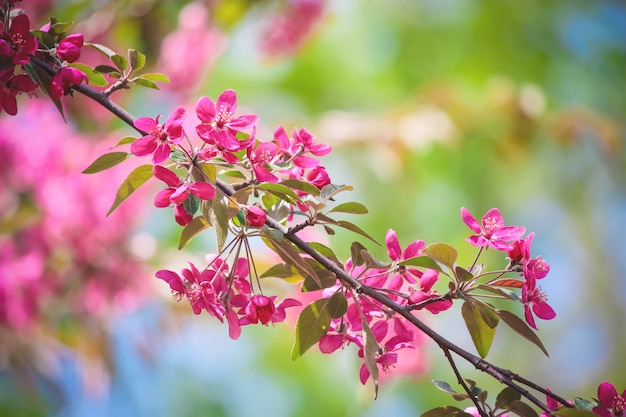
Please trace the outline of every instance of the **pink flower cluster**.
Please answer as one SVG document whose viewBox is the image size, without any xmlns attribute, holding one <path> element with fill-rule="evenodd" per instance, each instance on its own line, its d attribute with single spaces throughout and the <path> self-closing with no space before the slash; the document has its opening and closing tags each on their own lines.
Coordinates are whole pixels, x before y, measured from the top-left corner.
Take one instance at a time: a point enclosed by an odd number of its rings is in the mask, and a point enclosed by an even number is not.
<svg viewBox="0 0 626 417">
<path fill-rule="evenodd" d="M 499 210 L 494 208 L 489 210 L 482 219 L 482 227 L 466 208 L 461 208 L 461 216 L 468 227 L 476 234 L 466 239 L 470 244 L 480 247 L 489 247 L 507 253 L 510 263 L 508 269 L 519 273 L 525 279 L 521 285 L 525 316 L 527 323 L 537 330 L 534 316 L 546 320 L 550 320 L 556 317 L 556 313 L 547 302 L 547 297 L 537 285 L 537 280 L 546 277 L 549 271 L 549 264 L 539 256 L 531 260 L 530 247 L 535 233 L 530 233 L 526 238 L 522 239 L 526 228 L 515 226 L 505 226 L 503 218 Z"/>
<path fill-rule="evenodd" d="M 156 273 L 156 277 L 166 281 L 169 285 L 176 300 L 187 298 L 190 303 L 195 314 L 200 314 L 203 310 L 223 322 L 225 318 L 229 327 L 229 336 L 233 339 L 238 339 L 241 333 L 241 326 L 260 323 L 266 325 L 284 321 L 286 317 L 285 308 L 301 305 L 299 301 L 287 298 L 276 304 L 276 296 L 269 297 L 261 294 L 253 294 L 249 271 L 249 260 L 245 258 L 239 258 L 235 261 L 232 270 L 222 258 L 209 254 L 207 267 L 201 271 L 193 264 L 189 263 L 189 268 L 183 269 L 180 275 L 170 270 L 161 270 Z"/>
<path fill-rule="evenodd" d="M 19 15 L 12 19 L 0 20 L 0 64 L 0 68 L 5 68 L 0 71 L 0 110 L 4 110 L 9 115 L 17 115 L 17 102 L 16 97 L 22 93 L 29 93 L 33 91 L 37 88 L 37 84 L 26 74 L 20 73 L 15 73 L 17 68 L 29 62 L 31 54 L 35 53 L 38 46 L 38 42 L 36 38 L 30 34 L 30 24 L 28 16 L 24 15 Z"/>
<path fill-rule="evenodd" d="M 407 349 L 414 350 L 422 344 L 422 340 L 413 326 L 394 312 L 388 310 L 379 303 L 367 297 L 356 296 L 356 300 L 348 294 L 348 308 L 346 314 L 342 317 L 332 320 L 330 330 L 319 340 L 319 350 L 324 353 L 331 353 L 344 346 L 353 343 L 359 348 L 358 353 L 359 357 L 364 358 L 363 319 L 371 329 L 373 335 L 379 347 L 376 357 L 377 367 L 388 374 L 399 362 L 399 355 Z M 452 306 L 452 300 L 441 298 L 433 288 L 439 277 L 438 271 L 427 269 L 423 271 L 399 265 L 401 261 L 421 255 L 425 245 L 422 240 L 416 240 L 402 250 L 395 231 L 389 230 L 386 236 L 386 247 L 392 265 L 387 269 L 367 268 L 363 265 L 355 266 L 350 258 L 345 264 L 346 270 L 365 285 L 387 292 L 390 298 L 402 306 L 417 305 L 416 309 L 425 309 L 434 314 L 446 310 Z M 371 375 L 364 362 L 360 371 L 360 380 L 364 385 Z M 323 291 L 326 297 L 338 290 L 339 285 Z M 404 355 L 410 356 L 411 352 Z"/>
<path fill-rule="evenodd" d="M 35 36 L 30 33 L 30 21 L 27 14 L 16 14 L 14 18 L 9 14 L 0 16 L 0 80 L 0 109 L 11 115 L 17 115 L 17 101 L 16 97 L 23 93 L 29 94 L 37 90 L 37 83 L 26 73 L 16 72 L 21 67 L 28 65 L 33 55 L 38 54 L 46 60 L 52 59 L 57 70 L 48 87 L 50 96 L 54 99 L 58 99 L 69 92 L 72 86 L 88 81 L 87 75 L 75 68 L 68 67 L 67 63 L 75 62 L 80 56 L 80 49 L 84 44 L 83 35 L 79 34 L 70 35 L 62 38 L 51 51 L 45 51 Z M 2 8 L 2 12 L 9 10 L 14 6 L 16 2 L 9 2 L 8 8 Z M 48 24 L 40 30 L 45 31 L 50 31 L 50 25 Z"/>
<path fill-rule="evenodd" d="M 230 164 L 250 173 L 249 183 L 278 183 L 284 179 L 294 179 L 304 180 L 321 189 L 331 181 L 325 169 L 315 157 L 328 154 L 332 148 L 324 143 L 318 143 L 313 135 L 306 129 L 294 129 L 291 139 L 282 126 L 276 127 L 273 141 L 260 141 L 255 137 L 258 115 L 236 115 L 237 99 L 235 91 L 226 89 L 214 103 L 209 97 L 200 97 L 195 109 L 200 123 L 194 127 L 202 145 L 187 149 L 182 145 L 186 134 L 183 125 L 186 113 L 184 108 L 176 108 L 163 124 L 159 123 L 160 115 L 155 119 L 144 117 L 137 119 L 133 125 L 146 135 L 132 142 L 130 152 L 137 156 L 152 155 L 155 176 L 169 186 L 155 198 L 155 207 L 174 207 L 175 220 L 182 226 L 189 224 L 193 217 L 184 204 L 190 194 L 201 200 L 212 200 L 216 194 L 214 186 L 208 182 L 198 182 L 189 175 L 189 171 L 196 160 L 206 163 Z M 251 227 L 262 227 L 265 221 L 265 213 L 259 207 L 249 206 L 246 210 L 246 217 Z M 182 179 L 171 169 L 165 167 L 175 149 L 180 152 L 184 160 L 176 160 L 176 166 L 189 168 Z"/>
</svg>

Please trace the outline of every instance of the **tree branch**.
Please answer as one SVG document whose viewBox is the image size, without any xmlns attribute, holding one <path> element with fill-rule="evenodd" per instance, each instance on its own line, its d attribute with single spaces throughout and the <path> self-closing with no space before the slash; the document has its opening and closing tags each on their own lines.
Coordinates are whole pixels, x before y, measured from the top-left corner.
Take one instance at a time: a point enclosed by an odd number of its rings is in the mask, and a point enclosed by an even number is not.
<svg viewBox="0 0 626 417">
<path fill-rule="evenodd" d="M 501 383 L 511 387 L 542 410 L 549 413 L 551 412 L 550 408 L 521 386 L 514 382 L 515 381 L 547 395 L 555 399 L 567 407 L 572 407 L 567 401 L 532 382 L 510 371 L 498 367 L 474 355 L 451 342 L 435 331 L 411 313 L 406 307 L 398 304 L 383 293 L 371 287 L 362 284 L 331 260 L 320 253 L 290 230 L 276 221 L 268 217 L 266 221 L 266 225 L 283 233 L 285 237 L 305 253 L 318 262 L 326 269 L 334 274 L 339 280 L 353 288 L 356 292 L 370 297 L 403 317 L 418 329 L 434 341 L 442 350 L 445 356 L 451 361 L 450 350 L 473 365 L 476 369 L 489 375 Z M 146 134 L 134 126 L 135 117 L 109 99 L 107 95 L 87 85 L 76 85 L 72 89 L 94 100 L 141 134 Z M 235 193 L 235 187 L 217 178 L 216 185 L 225 196 L 230 197 Z M 52 76 L 56 72 L 50 65 L 39 59 L 32 57 L 32 62 Z M 455 366 L 452 367 L 460 378 Z M 461 378 L 459 382 L 463 385 Z"/>
</svg>

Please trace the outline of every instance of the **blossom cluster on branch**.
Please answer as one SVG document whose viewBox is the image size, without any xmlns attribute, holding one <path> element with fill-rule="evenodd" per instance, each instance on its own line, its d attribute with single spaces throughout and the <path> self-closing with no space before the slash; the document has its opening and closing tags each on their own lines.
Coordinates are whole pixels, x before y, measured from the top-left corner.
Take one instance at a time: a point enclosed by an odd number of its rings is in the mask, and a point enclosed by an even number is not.
<svg viewBox="0 0 626 417">
<path fill-rule="evenodd" d="M 432 339 L 442 350 L 464 394 L 454 391 L 449 384 L 438 380 L 435 385 L 457 399 L 471 400 L 474 408 L 442 407 L 423 413 L 429 417 L 456 415 L 501 415 L 508 411 L 524 417 L 539 416 L 522 398 L 540 408 L 544 413 L 569 417 L 593 415 L 623 417 L 625 399 L 607 382 L 600 385 L 597 400 L 576 399 L 573 404 L 531 381 L 486 361 L 498 324 L 503 323 L 547 354 L 537 332 L 536 318 L 550 320 L 557 316 L 537 282 L 549 273 L 549 264 L 539 256 L 531 257 L 533 234 L 518 226 L 506 226 L 500 211 L 494 207 L 483 216 L 481 224 L 466 208 L 461 208 L 461 218 L 473 233 L 466 241 L 478 250 L 472 265 L 459 265 L 457 249 L 445 243 L 415 240 L 402 250 L 396 231 L 390 229 L 385 237 L 388 259 L 377 259 L 360 241 L 352 242 L 349 259 L 342 261 L 328 245 L 303 240 L 301 231 L 316 226 L 332 236 L 338 227 L 378 245 L 377 239 L 353 223 L 341 218 L 346 214 L 365 214 L 368 210 L 361 202 L 338 202 L 353 187 L 333 182 L 319 158 L 331 152 L 331 146 L 319 141 L 304 127 L 289 134 L 279 125 L 270 140 L 257 136 L 258 115 L 237 115 L 237 93 L 229 88 L 215 99 L 200 97 L 195 108 L 195 132 L 186 131 L 183 125 L 188 112 L 180 106 L 161 122 L 162 115 L 134 118 L 110 100 L 112 93 L 138 85 L 157 89 L 156 82 L 168 81 L 164 74 L 137 74 L 145 66 L 146 56 L 132 49 L 123 57 L 104 45 L 85 43 L 82 34 L 68 34 L 71 25 L 53 20 L 39 30 L 30 30 L 29 18 L 14 8 L 16 2 L 3 0 L 0 22 L 0 97 L 5 113 L 17 114 L 16 96 L 40 88 L 62 110 L 60 99 L 77 91 L 101 104 L 140 134 L 123 138 L 112 148 L 123 149 L 104 153 L 82 172 L 95 175 L 130 159 L 149 157 L 149 163 L 136 167 L 121 184 L 108 214 L 118 209 L 140 186 L 154 177 L 165 185 L 154 197 L 155 207 L 172 209 L 175 222 L 182 227 L 179 250 L 202 232 L 214 230 L 218 252 L 206 256 L 206 265 L 191 264 L 180 272 L 162 269 L 155 276 L 168 284 L 176 300 L 187 299 L 195 315 L 205 312 L 228 324 L 230 338 L 239 338 L 242 326 L 283 322 L 289 309 L 303 304 L 296 297 L 280 300 L 264 292 L 263 283 L 266 278 L 280 278 L 299 285 L 300 291 L 314 297 L 299 313 L 291 356 L 295 360 L 316 344 L 324 354 L 352 345 L 361 361 L 360 382 L 372 380 L 377 390 L 380 371 L 389 372 L 401 361 L 403 352 L 421 348 L 420 332 Z M 455 303 L 461 303 L 461 315 L 471 337 L 478 356 L 448 341 L 423 322 L 422 315 L 446 312 Z M 487 393 L 459 373 L 455 357 L 461 358 L 506 385 L 491 407 L 487 402 Z M 265 271 L 258 271 L 250 239 L 259 239 L 282 260 Z M 92 68 L 78 62 L 83 45 L 94 47 L 111 62 Z M 480 260 L 487 250 L 500 252 L 507 265 L 491 271 Z M 524 319 L 493 301 L 509 301 L 523 308 Z M 441 292 L 434 285 L 441 280 L 447 281 L 447 290 Z M 539 400 L 527 387 L 546 395 L 546 401 Z"/>
</svg>

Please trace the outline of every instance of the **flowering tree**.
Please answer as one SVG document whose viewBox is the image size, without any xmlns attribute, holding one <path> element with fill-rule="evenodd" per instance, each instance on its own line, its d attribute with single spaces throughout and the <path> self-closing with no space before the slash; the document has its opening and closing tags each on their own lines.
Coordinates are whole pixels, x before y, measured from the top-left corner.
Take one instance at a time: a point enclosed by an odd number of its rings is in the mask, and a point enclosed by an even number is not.
<svg viewBox="0 0 626 417">
<path fill-rule="evenodd" d="M 120 138 L 112 150 L 99 156 L 81 172 L 96 175 L 128 160 L 141 161 L 122 181 L 106 215 L 116 214 L 132 203 L 132 196 L 143 184 L 155 178 L 163 188 L 154 197 L 154 207 L 171 210 L 174 220 L 181 228 L 179 250 L 201 233 L 213 231 L 218 252 L 207 256 L 205 264 L 191 263 L 183 271 L 159 270 L 154 274 L 170 288 L 176 301 L 186 300 L 195 314 L 206 313 L 227 324 L 231 339 L 239 338 L 244 326 L 284 322 L 290 310 L 299 310 L 291 356 L 295 360 L 315 346 L 327 355 L 341 348 L 352 348 L 362 362 L 360 382 L 373 384 L 377 393 L 381 371 L 390 374 L 405 352 L 421 348 L 424 334 L 442 350 L 460 390 L 441 380 L 434 384 L 457 400 L 470 400 L 473 405 L 464 409 L 444 405 L 424 413 L 429 417 L 454 415 L 495 416 L 507 413 L 536 417 L 539 413 L 572 417 L 624 415 L 626 396 L 606 381 L 600 385 L 596 399 L 575 398 L 572 403 L 551 390 L 486 360 L 498 325 L 504 324 L 547 355 L 546 349 L 536 332 L 540 320 L 550 320 L 557 317 L 539 283 L 548 276 L 550 264 L 532 252 L 533 233 L 526 234 L 525 227 L 506 225 L 500 210 L 492 208 L 479 220 L 464 206 L 459 217 L 469 229 L 467 243 L 476 248 L 476 258 L 468 265 L 458 263 L 458 250 L 450 244 L 417 240 L 402 249 L 396 231 L 389 229 L 384 240 L 388 258 L 378 260 L 363 242 L 381 245 L 377 238 L 354 223 L 343 219 L 345 214 L 365 214 L 369 210 L 359 202 L 342 200 L 351 187 L 331 178 L 321 159 L 333 150 L 304 127 L 288 132 L 278 125 L 270 139 L 258 136 L 259 116 L 239 113 L 237 92 L 229 88 L 215 98 L 201 96 L 193 109 L 178 107 L 168 115 L 132 116 L 110 98 L 121 90 L 139 87 L 158 88 L 158 83 L 169 81 L 165 74 L 142 72 L 147 57 L 133 48 L 123 55 L 99 43 L 86 43 L 82 34 L 71 33 L 72 24 L 52 19 L 39 30 L 32 29 L 28 15 L 16 7 L 18 2 L 3 0 L 0 21 L 0 102 L 7 115 L 18 114 L 17 96 L 39 90 L 47 94 L 64 117 L 62 98 L 78 93 L 89 98 L 135 130 L 137 135 Z M 448 310 L 456 303 L 461 304 L 461 314 L 478 356 L 446 339 L 425 322 L 425 317 Z M 322 2 L 302 1 L 288 11 L 302 19 L 280 19 L 273 24 L 279 28 L 268 52 L 290 50 L 294 37 L 284 35 L 309 27 L 319 14 Z M 339 228 L 355 233 L 348 260 L 341 260 L 328 245 L 306 239 L 306 232 L 314 227 L 332 235 Z M 35 309 L 11 295 L 15 287 L 0 288 L 4 303 L 3 320 L 19 327 Z M 461 359 L 505 385 L 494 399 L 458 370 Z M 264 279 L 272 277 L 293 283 L 307 297 L 280 298 L 264 292 Z M 259 270 L 251 240 L 261 240 L 281 261 L 264 271 Z M 108 62 L 93 67 L 80 62 L 83 49 L 88 47 L 100 53 Z M 489 251 L 500 253 L 503 263 L 494 269 L 483 264 L 482 256 Z M 439 280 L 447 283 L 447 290 L 440 292 L 434 287 Z M 519 305 L 523 310 L 523 319 L 515 311 Z M 192 117 L 192 130 L 184 125 Z M 5 258 L 15 257 L 14 249 Z"/>
</svg>

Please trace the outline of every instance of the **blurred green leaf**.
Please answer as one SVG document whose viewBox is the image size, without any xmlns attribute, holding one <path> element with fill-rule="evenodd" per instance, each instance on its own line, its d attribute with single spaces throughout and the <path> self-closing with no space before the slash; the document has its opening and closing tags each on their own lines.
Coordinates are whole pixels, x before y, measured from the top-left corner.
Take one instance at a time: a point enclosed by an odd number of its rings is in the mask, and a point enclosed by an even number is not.
<svg viewBox="0 0 626 417">
<path fill-rule="evenodd" d="M 83 174 L 91 174 L 103 171 L 112 167 L 124 161 L 129 157 L 129 153 L 125 152 L 112 152 L 104 154 L 99 157 L 91 164 L 87 168 L 82 171 Z"/>
<path fill-rule="evenodd" d="M 113 63 L 120 71 L 122 74 L 126 70 L 128 66 L 128 62 L 126 58 L 120 55 L 116 54 L 110 56 L 110 58 Z"/>
<path fill-rule="evenodd" d="M 363 204 L 356 202 L 346 202 L 348 203 L 343 203 L 336 206 L 330 209 L 329 212 L 339 212 L 355 214 L 364 214 L 369 213 L 367 209 Z"/>
<path fill-rule="evenodd" d="M 130 67 L 131 71 L 138 71 L 142 69 L 145 65 L 146 61 L 146 56 L 143 54 L 133 49 L 128 49 L 128 60 Z"/>
<path fill-rule="evenodd" d="M 211 227 L 210 223 L 207 220 L 204 216 L 198 216 L 193 218 L 191 222 L 184 227 L 181 234 L 178 246 L 179 250 L 183 249 L 194 237 L 203 231 Z"/>
<path fill-rule="evenodd" d="M 133 170 L 119 187 L 113 204 L 107 213 L 107 217 L 127 198 L 149 179 L 153 176 L 152 171 L 153 165 L 142 165 Z"/>
</svg>

